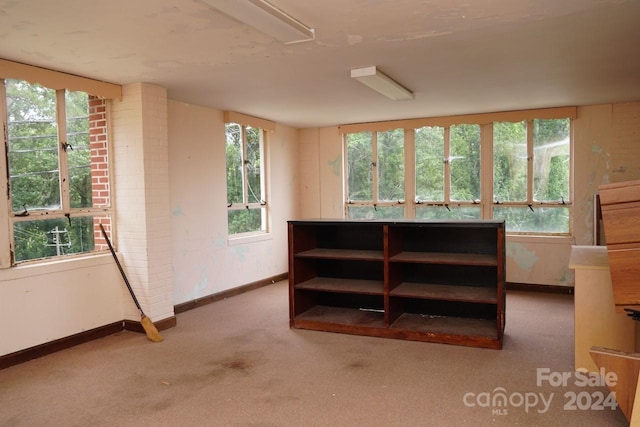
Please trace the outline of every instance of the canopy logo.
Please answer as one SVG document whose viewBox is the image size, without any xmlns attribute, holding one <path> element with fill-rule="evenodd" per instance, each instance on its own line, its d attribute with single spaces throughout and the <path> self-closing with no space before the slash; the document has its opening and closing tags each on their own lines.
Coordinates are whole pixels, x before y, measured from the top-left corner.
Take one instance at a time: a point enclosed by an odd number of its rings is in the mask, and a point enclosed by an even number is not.
<svg viewBox="0 0 640 427">
<path fill-rule="evenodd" d="M 463 402 L 466 407 L 473 407 L 490 408 L 492 415 L 508 415 L 510 408 L 523 408 L 526 413 L 533 411 L 544 414 L 549 410 L 556 395 L 555 392 L 509 392 L 503 387 L 497 387 L 491 391 L 477 393 L 471 392 L 464 393 Z M 603 367 L 597 372 L 589 372 L 585 369 L 579 369 L 573 372 L 562 372 L 552 371 L 548 368 L 537 368 L 536 373 L 536 387 L 550 386 L 554 388 L 565 387 L 577 387 L 581 388 L 590 387 L 612 387 L 617 384 L 618 378 L 616 372 L 606 372 Z M 563 393 L 564 402 L 563 410 L 614 410 L 618 407 L 614 392 L 605 393 L 600 390 L 589 391 L 585 390 L 578 391 L 570 390 Z"/>
</svg>

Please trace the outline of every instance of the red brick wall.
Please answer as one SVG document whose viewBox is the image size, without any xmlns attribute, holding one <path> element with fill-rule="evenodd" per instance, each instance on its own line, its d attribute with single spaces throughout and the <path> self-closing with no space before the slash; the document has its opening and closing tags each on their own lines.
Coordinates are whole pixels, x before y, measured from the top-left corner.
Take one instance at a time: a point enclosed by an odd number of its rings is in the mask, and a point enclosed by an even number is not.
<svg viewBox="0 0 640 427">
<path fill-rule="evenodd" d="M 89 96 L 89 126 L 91 161 L 92 195 L 93 207 L 106 207 L 110 206 L 110 199 L 108 144 L 106 108 L 106 100 L 93 96 Z M 106 216 L 104 217 L 94 217 L 94 232 L 95 250 L 108 249 L 98 224 L 102 223 L 109 235 L 111 234 L 110 225 L 110 217 Z"/>
</svg>

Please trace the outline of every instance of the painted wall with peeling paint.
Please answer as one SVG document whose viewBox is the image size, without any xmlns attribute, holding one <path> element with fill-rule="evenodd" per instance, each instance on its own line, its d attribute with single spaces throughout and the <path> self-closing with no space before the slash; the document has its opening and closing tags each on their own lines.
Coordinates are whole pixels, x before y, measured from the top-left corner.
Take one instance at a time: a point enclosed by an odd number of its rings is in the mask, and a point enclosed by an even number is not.
<svg viewBox="0 0 640 427">
<path fill-rule="evenodd" d="M 169 100 L 168 114 L 169 128 L 169 151 L 172 218 L 172 239 L 174 282 L 174 304 L 182 303 L 284 273 L 288 270 L 286 220 L 295 218 L 298 208 L 298 185 L 296 178 L 298 155 L 297 130 L 276 124 L 276 131 L 269 134 L 266 148 L 268 200 L 270 208 L 270 233 L 265 237 L 230 240 L 227 232 L 225 131 L 222 111 L 196 106 Z"/>
<path fill-rule="evenodd" d="M 572 236 L 563 237 L 507 236 L 507 278 L 508 282 L 563 286 L 574 286 L 574 272 L 568 266 L 572 245 L 590 245 L 594 243 L 594 198 L 600 184 L 640 179 L 640 102 L 586 106 L 578 108 L 577 117 L 573 124 L 573 148 L 574 180 Z M 305 166 L 300 172 L 302 192 L 300 196 L 303 217 L 343 218 L 342 171 L 336 175 L 336 165 L 342 154 L 341 138 L 336 127 L 316 129 L 306 129 L 300 133 L 301 155 L 300 164 Z"/>
</svg>

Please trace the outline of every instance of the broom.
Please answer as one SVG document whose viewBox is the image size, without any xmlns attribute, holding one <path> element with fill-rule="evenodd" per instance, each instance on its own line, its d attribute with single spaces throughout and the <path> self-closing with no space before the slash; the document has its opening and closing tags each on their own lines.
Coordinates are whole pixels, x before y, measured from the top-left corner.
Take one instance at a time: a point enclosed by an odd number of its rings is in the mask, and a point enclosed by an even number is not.
<svg viewBox="0 0 640 427">
<path fill-rule="evenodd" d="M 102 224 L 99 224 L 103 235 L 113 256 L 119 270 L 130 293 L 141 316 L 141 324 L 149 340 L 155 342 L 159 342 L 163 341 L 163 337 L 159 333 L 157 329 L 149 317 L 146 316 L 141 307 L 137 299 L 129 282 L 116 254 L 108 237 Z"/>
</svg>

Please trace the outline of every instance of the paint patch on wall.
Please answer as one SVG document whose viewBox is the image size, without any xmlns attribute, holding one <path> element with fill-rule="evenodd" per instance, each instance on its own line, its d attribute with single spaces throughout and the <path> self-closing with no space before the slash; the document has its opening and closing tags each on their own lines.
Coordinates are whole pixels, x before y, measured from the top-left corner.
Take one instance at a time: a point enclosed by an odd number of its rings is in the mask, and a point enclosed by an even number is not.
<svg viewBox="0 0 640 427">
<path fill-rule="evenodd" d="M 333 168 L 333 173 L 336 177 L 340 175 L 341 167 L 341 156 L 338 156 L 335 160 L 330 160 L 327 162 L 329 166 Z"/>
<path fill-rule="evenodd" d="M 516 243 L 507 243 L 506 248 L 506 252 L 507 256 L 513 259 L 513 260 L 520 269 L 526 271 L 531 271 L 539 259 L 535 251 L 529 250 L 524 244 L 515 242 Z"/>
<path fill-rule="evenodd" d="M 172 215 L 175 216 L 180 216 L 184 215 L 184 212 L 183 212 L 181 207 L 177 206 L 179 207 L 175 207 L 172 211 Z"/>
<path fill-rule="evenodd" d="M 243 246 L 236 246 L 238 247 L 233 247 L 232 250 L 233 254 L 237 257 L 240 262 L 244 262 L 245 260 L 245 254 L 249 252 L 248 248 L 247 248 Z"/>
<path fill-rule="evenodd" d="M 208 285 L 208 281 L 207 268 L 202 266 L 201 271 L 201 278 L 199 282 L 197 284 L 195 290 L 197 295 L 202 295 L 205 290 L 207 289 Z"/>
<path fill-rule="evenodd" d="M 215 240 L 215 247 L 219 248 L 223 248 L 226 247 L 226 239 L 219 234 L 218 235 Z"/>
</svg>

